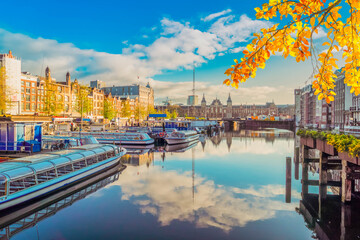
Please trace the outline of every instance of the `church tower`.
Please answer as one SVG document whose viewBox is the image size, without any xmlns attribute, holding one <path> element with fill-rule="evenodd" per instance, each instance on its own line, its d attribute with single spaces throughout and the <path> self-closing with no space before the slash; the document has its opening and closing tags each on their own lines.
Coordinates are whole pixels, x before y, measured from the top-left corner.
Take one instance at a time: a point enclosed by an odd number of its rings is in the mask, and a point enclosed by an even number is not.
<svg viewBox="0 0 360 240">
<path fill-rule="evenodd" d="M 205 96 L 203 93 L 203 97 L 201 103 L 201 110 L 203 117 L 207 118 L 205 117 L 207 117 L 206 114 L 207 116 L 206 111 L 206 103 Z"/>
<path fill-rule="evenodd" d="M 52 80 L 51 77 L 51 73 L 49 68 L 47 65 L 47 68 L 45 70 L 45 76 L 46 80 L 52 81 L 50 80 Z"/>
<path fill-rule="evenodd" d="M 226 116 L 227 118 L 231 118 L 233 117 L 232 110 L 232 102 L 231 97 L 229 92 L 229 96 L 227 102 L 227 112 Z"/>
<path fill-rule="evenodd" d="M 67 72 L 66 77 L 66 84 L 69 85 L 71 84 L 71 77 L 69 72 Z"/>
</svg>

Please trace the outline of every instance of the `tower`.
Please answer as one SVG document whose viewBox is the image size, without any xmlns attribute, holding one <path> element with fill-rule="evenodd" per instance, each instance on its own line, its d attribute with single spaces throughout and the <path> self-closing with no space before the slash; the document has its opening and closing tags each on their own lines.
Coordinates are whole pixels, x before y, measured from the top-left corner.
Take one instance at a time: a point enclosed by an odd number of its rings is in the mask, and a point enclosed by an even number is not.
<svg viewBox="0 0 360 240">
<path fill-rule="evenodd" d="M 201 103 L 201 110 L 202 114 L 206 119 L 206 103 L 205 96 L 203 93 L 203 97 Z"/>
<path fill-rule="evenodd" d="M 227 106 L 226 117 L 231 118 L 232 118 L 232 102 L 231 97 L 229 92 L 229 96 L 227 102 Z"/>
<path fill-rule="evenodd" d="M 71 84 L 71 77 L 69 72 L 67 72 L 66 77 L 66 84 L 69 85 Z"/>
<path fill-rule="evenodd" d="M 50 80 L 51 82 L 51 75 L 50 68 L 47 66 L 45 70 L 45 76 L 46 80 Z"/>
<path fill-rule="evenodd" d="M 66 84 L 69 85 L 70 85 L 71 81 L 70 73 L 68 71 L 66 74 Z"/>
</svg>

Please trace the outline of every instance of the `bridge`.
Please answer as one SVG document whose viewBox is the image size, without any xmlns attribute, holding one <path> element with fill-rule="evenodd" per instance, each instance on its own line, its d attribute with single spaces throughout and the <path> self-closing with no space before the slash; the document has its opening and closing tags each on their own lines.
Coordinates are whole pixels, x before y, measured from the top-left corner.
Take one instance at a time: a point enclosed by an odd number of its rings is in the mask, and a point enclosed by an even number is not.
<svg viewBox="0 0 360 240">
<path fill-rule="evenodd" d="M 295 132 L 296 125 L 294 120 L 288 121 L 278 121 L 258 120 L 243 120 L 232 118 L 224 118 L 223 120 L 225 124 L 225 128 L 229 130 L 242 129 L 256 129 L 269 128 L 273 128 L 289 130 Z"/>
</svg>

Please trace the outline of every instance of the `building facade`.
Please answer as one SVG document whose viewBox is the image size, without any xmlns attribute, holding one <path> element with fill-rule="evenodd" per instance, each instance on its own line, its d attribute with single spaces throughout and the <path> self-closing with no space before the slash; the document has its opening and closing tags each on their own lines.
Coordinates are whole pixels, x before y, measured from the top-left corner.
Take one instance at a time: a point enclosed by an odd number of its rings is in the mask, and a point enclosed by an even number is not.
<svg viewBox="0 0 360 240">
<path fill-rule="evenodd" d="M 154 108 L 154 91 L 148 83 L 146 86 L 139 85 L 119 86 L 108 87 L 102 88 L 102 89 L 106 95 L 110 94 L 114 97 L 118 97 L 122 99 L 127 99 L 132 100 L 131 103 L 131 107 L 135 109 L 135 101 L 145 112 L 149 112 L 150 108 Z"/>
<path fill-rule="evenodd" d="M 190 117 L 212 119 L 237 118 L 245 118 L 252 117 L 264 119 L 270 116 L 275 116 L 291 118 L 294 116 L 294 105 L 282 105 L 276 106 L 274 102 L 270 102 L 263 105 L 233 105 L 232 100 L 230 94 L 229 95 L 225 105 L 217 98 L 215 99 L 208 105 L 204 94 L 200 106 L 182 105 L 178 106 L 177 110 L 179 114 L 179 117 Z M 163 112 L 170 107 L 165 105 L 166 106 L 157 106 L 156 109 Z"/>
</svg>

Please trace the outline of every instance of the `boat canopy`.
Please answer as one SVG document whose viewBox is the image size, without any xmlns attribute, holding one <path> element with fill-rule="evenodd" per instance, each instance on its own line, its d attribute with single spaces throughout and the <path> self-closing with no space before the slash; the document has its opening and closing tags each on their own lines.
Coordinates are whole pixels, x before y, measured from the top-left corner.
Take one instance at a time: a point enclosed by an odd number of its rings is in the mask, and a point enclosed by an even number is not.
<svg viewBox="0 0 360 240">
<path fill-rule="evenodd" d="M 16 168 L 23 166 L 24 166 L 28 165 L 24 162 L 5 162 L 0 164 L 0 172 L 2 172 Z"/>
<path fill-rule="evenodd" d="M 80 153 L 76 153 L 68 156 L 65 157 L 69 159 L 73 162 L 79 160 L 84 159 L 85 154 L 83 154 L 90 151 L 84 151 L 86 152 L 81 152 L 81 155 Z M 94 156 L 94 153 L 93 154 Z"/>
<path fill-rule="evenodd" d="M 11 180 L 22 178 L 29 176 L 34 175 L 34 171 L 31 168 L 27 167 L 20 167 L 15 169 L 6 171 L 1 174 L 7 175 Z"/>
<path fill-rule="evenodd" d="M 55 158 L 56 158 L 56 155 L 50 154 L 37 154 L 30 156 L 21 158 L 11 159 L 10 162 L 20 162 L 33 163 L 48 160 Z"/>
<path fill-rule="evenodd" d="M 30 165 L 28 166 L 35 170 L 36 174 L 37 173 L 45 171 L 53 170 L 54 169 L 54 165 L 50 162 L 47 161 L 41 162 Z"/>
<path fill-rule="evenodd" d="M 61 158 L 56 158 L 49 161 L 52 162 L 54 164 L 55 164 L 56 167 L 58 167 L 66 165 L 71 164 L 71 162 L 69 158 L 65 157 L 59 157 Z"/>
<path fill-rule="evenodd" d="M 98 148 L 90 150 L 97 154 L 105 153 L 106 151 L 103 147 L 102 148 Z"/>
</svg>

